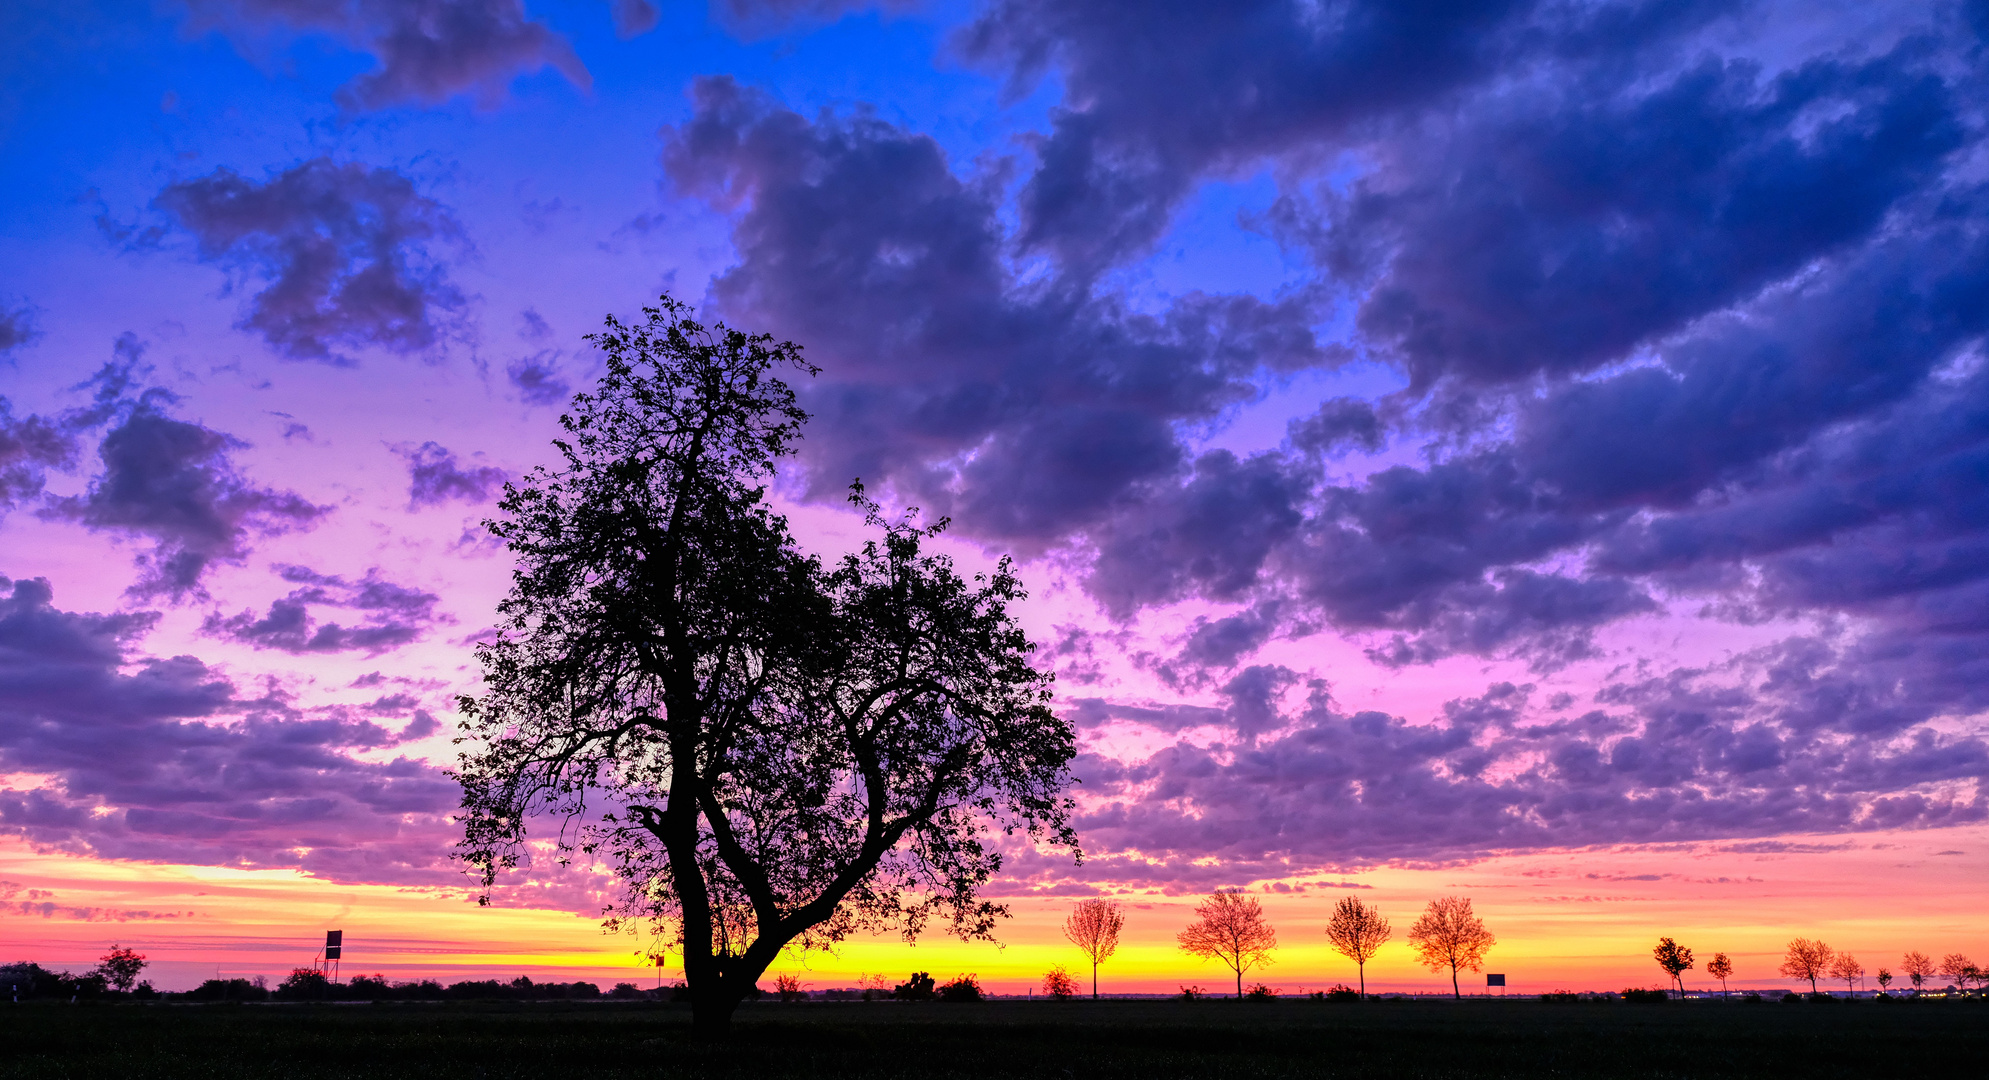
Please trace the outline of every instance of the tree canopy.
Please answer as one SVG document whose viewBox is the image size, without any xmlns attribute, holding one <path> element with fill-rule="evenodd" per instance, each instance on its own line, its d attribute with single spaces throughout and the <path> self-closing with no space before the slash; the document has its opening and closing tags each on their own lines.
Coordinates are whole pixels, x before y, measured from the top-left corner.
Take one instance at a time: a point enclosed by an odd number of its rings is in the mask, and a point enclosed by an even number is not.
<svg viewBox="0 0 1989 1080">
<path fill-rule="evenodd" d="M 1124 924 L 1124 913 L 1116 902 L 1099 897 L 1080 901 L 1066 919 L 1063 932 L 1068 940 L 1085 952 L 1091 964 L 1094 1001 L 1099 997 L 1097 968 L 1116 951 L 1119 934 Z"/>
<path fill-rule="evenodd" d="M 1364 965 L 1390 937 L 1392 932 L 1389 921 L 1377 908 L 1364 904 L 1358 897 L 1346 896 L 1339 900 L 1326 930 L 1328 940 L 1335 950 L 1356 962 L 1359 973 L 1361 999 L 1365 998 L 1364 979 Z"/>
<path fill-rule="evenodd" d="M 1273 962 L 1272 951 L 1278 946 L 1275 930 L 1265 919 L 1260 902 L 1238 890 L 1219 890 L 1195 908 L 1196 921 L 1176 935 L 1180 948 L 1193 955 L 1220 960 L 1232 968 L 1236 978 L 1237 1000 L 1242 1001 L 1242 976 L 1252 966 L 1267 965 Z"/>
<path fill-rule="evenodd" d="M 1496 938 L 1473 912 L 1470 899 L 1460 897 L 1445 897 L 1431 900 L 1408 934 L 1409 943 L 1417 951 L 1420 962 L 1434 972 L 1449 967 L 1453 982 L 1454 997 L 1461 997 L 1457 974 L 1460 969 L 1480 970 L 1484 956 L 1496 942 Z"/>
<path fill-rule="evenodd" d="M 517 559 L 496 637 L 478 649 L 486 692 L 464 699 L 462 857 L 490 885 L 527 857 L 528 823 L 539 816 L 559 822 L 551 837 L 564 857 L 579 852 L 611 865 L 622 883 L 609 925 L 649 921 L 680 946 L 697 1029 L 713 1035 L 782 949 L 824 947 L 854 932 L 896 928 L 911 938 L 937 916 L 958 936 L 986 939 L 1005 910 L 979 894 L 1003 861 L 991 837 L 1010 834 L 1075 851 L 1067 789 L 1074 733 L 1051 709 L 1051 676 L 1031 665 L 1033 646 L 1008 609 L 1026 595 L 1008 560 L 969 581 L 924 545 L 946 525 L 886 516 L 856 483 L 850 497 L 874 535 L 831 566 L 799 549 L 784 518 L 767 505 L 767 486 L 808 420 L 782 373 L 814 373 L 795 344 L 692 321 L 690 308 L 666 296 L 633 326 L 613 318 L 591 340 L 605 358 L 608 373 L 561 418 L 560 462 L 511 484 L 490 527 Z"/>
</svg>

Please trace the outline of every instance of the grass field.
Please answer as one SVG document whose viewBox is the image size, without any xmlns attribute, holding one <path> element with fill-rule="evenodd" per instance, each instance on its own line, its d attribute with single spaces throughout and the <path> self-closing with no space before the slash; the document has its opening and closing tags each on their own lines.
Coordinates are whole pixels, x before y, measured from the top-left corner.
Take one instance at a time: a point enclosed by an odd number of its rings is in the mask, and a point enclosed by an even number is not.
<svg viewBox="0 0 1989 1080">
<path fill-rule="evenodd" d="M 1366 1004 L 1105 1001 L 1100 1003 L 872 1004 L 749 1004 L 741 1009 L 729 1043 L 692 1044 L 684 1007 L 646 1004 L 230 1005 L 23 1005 L 0 1009 L 0 1077 L 4 1080 L 393 1077 L 451 1080 L 737 1077 L 1082 1078 L 1355 1076 L 1372 1077 L 1788 1077 L 1974 1075 L 1989 1058 L 1989 1007 L 1970 1003 L 1780 1005 L 1491 1002 Z"/>
</svg>

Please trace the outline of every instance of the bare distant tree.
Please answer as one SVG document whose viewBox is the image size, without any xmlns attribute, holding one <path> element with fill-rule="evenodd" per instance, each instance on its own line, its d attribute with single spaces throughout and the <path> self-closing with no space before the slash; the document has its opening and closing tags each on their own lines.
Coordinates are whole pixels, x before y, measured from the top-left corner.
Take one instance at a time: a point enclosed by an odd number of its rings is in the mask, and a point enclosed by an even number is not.
<svg viewBox="0 0 1989 1080">
<path fill-rule="evenodd" d="M 1124 915 L 1117 903 L 1103 899 L 1089 899 L 1079 903 L 1064 923 L 1065 937 L 1087 954 L 1091 963 L 1094 1001 L 1098 998 L 1098 966 L 1115 952 L 1120 931 L 1124 923 Z"/>
<path fill-rule="evenodd" d="M 1831 977 L 1845 980 L 1847 984 L 1847 995 L 1855 993 L 1855 981 L 1865 975 L 1865 970 L 1852 954 L 1847 952 L 1837 954 L 1832 960 L 1829 970 Z"/>
<path fill-rule="evenodd" d="M 1818 978 L 1825 976 L 1834 954 L 1830 947 L 1820 941 L 1796 937 L 1789 944 L 1780 971 L 1785 977 L 1808 980 L 1812 987 L 1812 994 L 1817 993 L 1816 984 Z"/>
<path fill-rule="evenodd" d="M 1452 975 L 1454 996 L 1461 998 L 1457 975 L 1459 968 L 1480 971 L 1483 957 L 1496 942 L 1496 938 L 1474 914 L 1469 898 L 1448 897 L 1431 900 L 1408 934 L 1408 940 L 1418 953 L 1420 962 L 1434 972 L 1448 966 Z"/>
<path fill-rule="evenodd" d="M 1682 972 L 1694 966 L 1693 951 L 1689 948 L 1679 945 L 1670 937 L 1662 937 L 1652 953 L 1662 969 L 1667 972 L 1676 987 L 1678 994 L 1682 998 Z"/>
<path fill-rule="evenodd" d="M 1392 930 L 1389 921 L 1375 908 L 1364 905 L 1356 896 L 1346 896 L 1339 901 L 1326 932 L 1329 941 L 1338 952 L 1356 962 L 1359 969 L 1361 1000 L 1365 999 L 1364 965 L 1391 936 Z"/>
<path fill-rule="evenodd" d="M 1919 951 L 1915 950 L 1905 954 L 1901 962 L 1901 969 L 1909 978 L 1916 990 L 1922 987 L 1926 979 L 1938 973 L 1938 969 L 1932 959 Z"/>
<path fill-rule="evenodd" d="M 1974 964 L 1965 955 L 1957 953 L 1944 956 L 1941 961 L 1937 973 L 1946 978 L 1953 980 L 1956 986 L 1966 989 L 1967 982 L 1973 975 Z"/>
<path fill-rule="evenodd" d="M 1198 919 L 1177 936 L 1180 948 L 1193 955 L 1221 960 L 1235 972 L 1238 1002 L 1242 1001 L 1242 977 L 1250 967 L 1272 963 L 1271 951 L 1277 947 L 1275 929 L 1264 920 L 1261 903 L 1237 890 L 1220 890 L 1194 909 Z"/>
<path fill-rule="evenodd" d="M 1886 992 L 1894 978 L 1893 974 L 1885 967 L 1881 967 L 1876 973 L 1875 980 L 1880 987 L 1881 993 Z"/>
<path fill-rule="evenodd" d="M 1709 975 L 1720 980 L 1722 984 L 1723 1001 L 1727 995 L 1727 981 L 1733 972 L 1733 966 L 1729 957 L 1723 953 L 1716 953 L 1714 957 L 1708 962 L 1706 970 Z"/>
</svg>

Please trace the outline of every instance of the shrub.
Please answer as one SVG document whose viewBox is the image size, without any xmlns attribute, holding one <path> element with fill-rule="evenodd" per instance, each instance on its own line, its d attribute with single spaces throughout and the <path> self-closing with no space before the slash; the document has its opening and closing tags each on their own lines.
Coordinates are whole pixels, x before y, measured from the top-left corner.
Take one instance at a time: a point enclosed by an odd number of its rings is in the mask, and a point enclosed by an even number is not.
<svg viewBox="0 0 1989 1080">
<path fill-rule="evenodd" d="M 1279 991 L 1259 982 L 1245 993 L 1245 1000 L 1260 1002 L 1268 1002 L 1275 1001 L 1279 995 Z"/>
<path fill-rule="evenodd" d="M 1332 1002 L 1359 1002 L 1361 998 L 1360 991 L 1339 983 L 1320 994 L 1316 996 L 1325 1001 Z"/>
<path fill-rule="evenodd" d="M 775 981 L 775 991 L 780 1001 L 784 1003 L 805 999 L 807 993 L 802 989 L 798 976 L 788 973 L 783 973 L 776 976 Z"/>
<path fill-rule="evenodd" d="M 258 1001 L 266 999 L 269 995 L 267 987 L 247 979 L 237 978 L 233 979 L 212 979 L 204 981 L 200 986 L 187 994 L 194 1001 Z"/>
<path fill-rule="evenodd" d="M 1791 992 L 1784 994 L 1780 1001 L 1785 1004 L 1796 1004 L 1802 1001 L 1801 995 Z"/>
<path fill-rule="evenodd" d="M 1077 989 L 1077 983 L 1062 965 L 1056 965 L 1044 976 L 1043 987 L 1046 995 L 1056 1000 L 1067 1000 L 1075 996 Z"/>
<path fill-rule="evenodd" d="M 642 996 L 642 991 L 636 984 L 628 982 L 615 983 L 609 995 L 611 998 L 622 1000 L 634 999 Z"/>
<path fill-rule="evenodd" d="M 954 981 L 939 988 L 938 993 L 939 1000 L 951 1003 L 981 1002 L 985 998 L 974 974 L 959 975 Z"/>
<path fill-rule="evenodd" d="M 1207 996 L 1202 987 L 1184 985 L 1180 987 L 1182 1000 L 1193 1002 L 1202 1000 Z"/>
<path fill-rule="evenodd" d="M 323 1000 L 329 996 L 330 983 L 320 971 L 309 968 L 298 968 L 292 970 L 275 991 L 275 997 L 280 1000 Z"/>
<path fill-rule="evenodd" d="M 929 974 L 924 972 L 914 972 L 906 982 L 895 987 L 892 993 L 892 997 L 903 1000 L 920 1001 L 933 1000 L 936 996 L 935 982 Z"/>
<path fill-rule="evenodd" d="M 1622 993 L 1621 999 L 1627 1002 L 1648 1004 L 1653 1003 L 1662 1003 L 1669 1000 L 1668 994 L 1665 990 L 1655 989 L 1626 988 Z"/>
<path fill-rule="evenodd" d="M 1576 992 L 1565 990 L 1557 990 L 1539 995 L 1538 1000 L 1545 1002 L 1558 1003 L 1575 1003 L 1581 1001 L 1581 995 Z"/>
</svg>

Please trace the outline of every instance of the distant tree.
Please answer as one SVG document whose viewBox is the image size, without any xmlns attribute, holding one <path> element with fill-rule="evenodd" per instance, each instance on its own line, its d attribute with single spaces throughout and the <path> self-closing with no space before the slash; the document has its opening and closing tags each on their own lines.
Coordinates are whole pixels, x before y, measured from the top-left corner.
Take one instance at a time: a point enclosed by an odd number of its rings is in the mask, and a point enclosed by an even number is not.
<svg viewBox="0 0 1989 1080">
<path fill-rule="evenodd" d="M 775 983 L 776 993 L 779 1000 L 784 1003 L 800 1000 L 806 996 L 797 975 L 790 973 L 776 974 Z"/>
<path fill-rule="evenodd" d="M 1885 967 L 1881 967 L 1876 973 L 1875 980 L 1878 984 L 1882 993 L 1886 992 L 1894 978 L 1893 974 Z"/>
<path fill-rule="evenodd" d="M 1481 971 L 1483 957 L 1496 943 L 1496 938 L 1474 914 L 1469 898 L 1447 897 L 1432 900 L 1409 932 L 1408 939 L 1423 965 L 1435 972 L 1448 967 L 1452 976 L 1454 997 L 1462 998 L 1457 976 L 1459 969 Z"/>
<path fill-rule="evenodd" d="M 1783 976 L 1796 979 L 1807 979 L 1812 985 L 1812 994 L 1817 993 L 1816 981 L 1826 975 L 1834 952 L 1823 942 L 1799 937 L 1790 942 L 1779 970 Z"/>
<path fill-rule="evenodd" d="M 1389 921 L 1376 908 L 1363 904 L 1357 896 L 1347 896 L 1340 899 L 1326 930 L 1326 936 L 1336 951 L 1356 962 L 1359 973 L 1359 999 L 1365 1000 L 1364 965 L 1391 936 L 1392 930 Z"/>
<path fill-rule="evenodd" d="M 1043 985 L 1046 995 L 1056 1000 L 1066 1000 L 1074 996 L 1077 991 L 1077 985 L 1074 980 L 1062 965 L 1056 965 L 1045 976 Z"/>
<path fill-rule="evenodd" d="M 1180 948 L 1193 955 L 1221 960 L 1235 972 L 1237 1001 L 1243 998 L 1243 974 L 1252 967 L 1273 963 L 1271 953 L 1277 946 L 1275 929 L 1265 921 L 1260 903 L 1237 890 L 1220 890 L 1195 908 L 1197 920 L 1177 935 Z"/>
<path fill-rule="evenodd" d="M 330 985 L 323 973 L 313 968 L 298 968 L 292 970 L 274 992 L 276 997 L 285 1000 L 321 1000 L 328 995 Z"/>
<path fill-rule="evenodd" d="M 129 992 L 147 963 L 145 956 L 114 943 L 101 960 L 97 970 L 109 986 L 120 992 Z"/>
<path fill-rule="evenodd" d="M 1723 953 L 1717 953 L 1708 963 L 1706 969 L 1708 975 L 1719 979 L 1722 985 L 1723 1001 L 1727 995 L 1727 981 L 1733 972 L 1733 966 L 1729 957 Z"/>
<path fill-rule="evenodd" d="M 1830 963 L 1829 973 L 1831 977 L 1845 980 L 1847 984 L 1847 995 L 1855 992 L 1855 982 L 1865 974 L 1865 969 L 1851 953 L 1837 953 Z"/>
<path fill-rule="evenodd" d="M 923 1001 L 933 1000 L 937 995 L 936 982 L 927 972 L 914 972 L 906 982 L 895 987 L 892 992 L 892 997 L 902 1000 Z"/>
<path fill-rule="evenodd" d="M 1689 948 L 1679 945 L 1670 937 L 1663 937 L 1653 951 L 1654 957 L 1662 969 L 1667 972 L 1674 984 L 1680 997 L 1683 993 L 1682 982 L 1682 973 L 1694 966 L 1693 951 Z"/>
<path fill-rule="evenodd" d="M 1945 955 L 1939 963 L 1938 974 L 1953 981 L 1955 985 L 1964 989 L 1969 978 L 1972 973 L 1973 963 L 1963 954 L 1956 953 Z"/>
<path fill-rule="evenodd" d="M 1908 977 L 1917 991 L 1922 987 L 1926 979 L 1938 974 L 1938 967 L 1931 958 L 1915 949 L 1906 953 L 1901 960 L 1901 969 Z"/>
<path fill-rule="evenodd" d="M 646 920 L 676 938 L 699 1037 L 719 1036 L 772 961 L 789 949 L 825 948 L 852 934 L 895 927 L 912 937 L 938 916 L 962 939 L 988 939 L 1006 909 L 980 895 L 1002 859 L 987 837 L 1013 832 L 1074 849 L 1067 794 L 1074 730 L 1050 708 L 1052 676 L 1032 663 L 1033 645 L 1009 609 L 1026 595 L 1008 560 L 970 582 L 923 546 L 944 526 L 889 522 L 856 485 L 851 497 L 876 537 L 830 568 L 800 551 L 765 491 L 807 419 L 781 372 L 814 373 L 794 344 L 692 321 L 689 307 L 666 297 L 633 326 L 614 319 L 591 337 L 607 373 L 561 417 L 560 462 L 509 485 L 490 530 L 515 557 L 511 591 L 499 606 L 499 633 L 477 649 L 485 694 L 463 700 L 463 838 L 456 853 L 490 884 L 528 852 L 527 822 L 540 815 L 562 822 L 552 839 L 609 863 L 624 886 L 609 925 Z"/>
<path fill-rule="evenodd" d="M 1098 966 L 1115 952 L 1125 916 L 1117 903 L 1104 899 L 1086 899 L 1075 907 L 1064 924 L 1064 935 L 1086 954 L 1091 964 L 1093 997 L 1098 1000 Z"/>
</svg>

